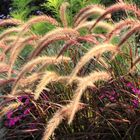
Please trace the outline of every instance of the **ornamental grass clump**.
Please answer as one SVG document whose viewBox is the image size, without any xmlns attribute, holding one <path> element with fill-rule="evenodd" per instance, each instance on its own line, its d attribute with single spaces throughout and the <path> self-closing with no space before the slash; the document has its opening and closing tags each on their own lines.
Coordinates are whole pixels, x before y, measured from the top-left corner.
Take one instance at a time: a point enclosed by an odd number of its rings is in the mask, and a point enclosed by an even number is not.
<svg viewBox="0 0 140 140">
<path fill-rule="evenodd" d="M 139 59 L 139 48 L 136 47 L 135 38 L 135 34 L 140 30 L 140 20 L 139 22 L 140 10 L 135 5 L 122 2 L 118 3 L 106 8 L 101 5 L 90 5 L 80 10 L 76 15 L 72 23 L 69 22 L 69 3 L 65 2 L 60 6 L 59 11 L 61 22 L 47 15 L 42 15 L 29 19 L 26 23 L 15 19 L 3 20 L 0 25 L 8 27 L 0 34 L 0 47 L 1 51 L 0 58 L 0 92 L 2 93 L 0 103 L 0 112 L 2 123 L 2 127 L 6 129 L 5 139 L 22 139 L 26 138 L 47 140 L 50 139 L 105 139 L 126 139 L 134 137 L 134 133 L 138 135 L 138 126 L 140 94 Z M 44 35 L 36 34 L 34 30 L 34 26 L 42 22 L 46 22 L 54 27 L 48 31 Z M 134 13 L 133 18 L 127 17 L 118 23 L 114 22 L 111 17 L 112 13 L 123 9 L 128 15 Z"/>
</svg>

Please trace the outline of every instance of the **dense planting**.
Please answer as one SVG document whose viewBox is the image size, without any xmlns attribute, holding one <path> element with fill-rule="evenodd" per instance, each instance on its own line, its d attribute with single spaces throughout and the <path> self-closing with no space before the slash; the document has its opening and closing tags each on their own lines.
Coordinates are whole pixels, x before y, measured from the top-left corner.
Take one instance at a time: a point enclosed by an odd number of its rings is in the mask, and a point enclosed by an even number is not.
<svg viewBox="0 0 140 140">
<path fill-rule="evenodd" d="M 140 54 L 136 39 L 140 29 L 140 10 L 136 5 L 120 2 L 108 7 L 93 4 L 82 8 L 74 17 L 71 17 L 68 9 L 70 4 L 65 2 L 60 5 L 56 19 L 44 14 L 32 17 L 26 22 L 19 19 L 11 18 L 0 21 L 0 26 L 4 28 L 0 36 L 0 88 L 1 95 L 0 106 L 0 112 L 2 123 L 2 127 L 5 131 L 4 139 L 23 139 L 28 138 L 45 140 L 50 139 L 100 139 L 104 140 L 119 139 L 137 139 L 139 126 L 138 122 L 140 114 L 140 85 L 139 68 Z M 118 22 L 113 21 L 111 17 L 113 13 L 122 10 L 128 16 Z M 40 24 L 44 24 L 47 29 L 40 34 L 37 30 Z"/>
</svg>

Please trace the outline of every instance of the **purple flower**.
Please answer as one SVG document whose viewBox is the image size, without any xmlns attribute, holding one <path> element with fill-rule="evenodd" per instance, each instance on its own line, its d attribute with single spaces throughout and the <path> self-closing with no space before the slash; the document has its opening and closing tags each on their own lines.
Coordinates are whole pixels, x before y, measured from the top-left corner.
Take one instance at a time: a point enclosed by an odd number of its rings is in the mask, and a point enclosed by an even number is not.
<svg viewBox="0 0 140 140">
<path fill-rule="evenodd" d="M 114 91 L 107 91 L 103 93 L 99 96 L 100 101 L 101 100 L 105 98 L 106 98 L 110 101 L 112 102 L 116 101 L 117 96 L 118 97 L 117 93 L 113 90 Z"/>
<path fill-rule="evenodd" d="M 25 102 L 22 100 L 25 100 L 29 97 L 26 95 L 24 95 L 17 98 L 22 102 Z"/>
<path fill-rule="evenodd" d="M 136 88 L 132 88 L 132 90 L 135 94 L 137 89 Z"/>
<path fill-rule="evenodd" d="M 30 108 L 28 108 L 24 111 L 24 115 L 25 115 L 29 114 L 30 110 Z"/>
<path fill-rule="evenodd" d="M 15 121 L 16 122 L 20 121 L 20 117 L 19 116 L 12 119 Z"/>
<path fill-rule="evenodd" d="M 11 119 L 7 122 L 6 121 L 6 126 L 8 123 L 9 128 L 10 127 L 14 126 L 17 122 L 21 120 L 21 118 L 19 117 L 15 117 Z"/>
<path fill-rule="evenodd" d="M 131 87 L 133 87 L 133 84 L 130 82 L 126 84 L 126 86 Z"/>
<path fill-rule="evenodd" d="M 10 128 L 11 127 L 15 125 L 15 123 L 14 119 L 11 119 L 8 124 Z"/>
<path fill-rule="evenodd" d="M 30 102 L 28 98 L 27 98 L 25 102 L 25 105 L 28 105 Z"/>
<path fill-rule="evenodd" d="M 138 99 L 136 99 L 132 100 L 132 101 L 134 108 L 137 108 L 139 106 L 139 102 Z"/>
<path fill-rule="evenodd" d="M 125 84 L 129 87 L 130 87 L 134 94 L 140 95 L 140 89 L 137 89 L 133 84 L 129 82 L 130 83 Z"/>
<path fill-rule="evenodd" d="M 23 108 L 23 106 L 19 106 L 18 109 L 18 110 L 22 110 Z"/>
<path fill-rule="evenodd" d="M 12 127 L 16 125 L 16 123 L 25 118 L 30 112 L 31 108 L 28 107 L 29 106 L 31 107 L 32 104 L 30 102 L 30 97 L 26 95 L 22 95 L 24 96 L 19 96 L 18 99 L 20 101 L 25 105 L 20 105 L 16 110 L 8 111 L 6 115 L 6 121 L 4 122 L 5 126 L 10 127 Z"/>
<path fill-rule="evenodd" d="M 102 95 L 98 97 L 100 98 L 98 99 L 103 100 L 101 99 L 105 98 L 105 95 Z"/>
<path fill-rule="evenodd" d="M 140 90 L 136 88 L 133 88 L 132 90 L 134 93 L 139 95 L 140 94 Z"/>
<path fill-rule="evenodd" d="M 13 116 L 13 111 L 9 111 L 6 115 L 8 119 L 11 119 L 12 114 Z"/>
<path fill-rule="evenodd" d="M 28 105 L 30 102 L 29 96 L 25 95 L 21 96 L 17 98 L 26 105 Z"/>
<path fill-rule="evenodd" d="M 136 93 L 139 95 L 140 95 L 140 89 L 137 89 Z"/>
<path fill-rule="evenodd" d="M 115 101 L 115 97 L 111 96 L 110 95 L 109 99 L 112 103 L 113 102 Z"/>
<path fill-rule="evenodd" d="M 140 95 L 140 89 L 135 89 L 135 93 L 139 95 Z"/>
</svg>

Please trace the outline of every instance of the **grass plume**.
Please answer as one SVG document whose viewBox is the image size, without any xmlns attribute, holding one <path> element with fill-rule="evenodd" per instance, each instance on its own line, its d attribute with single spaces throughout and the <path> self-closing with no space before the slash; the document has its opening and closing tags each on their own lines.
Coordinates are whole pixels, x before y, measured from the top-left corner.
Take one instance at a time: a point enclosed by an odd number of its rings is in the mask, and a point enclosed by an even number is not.
<svg viewBox="0 0 140 140">
<path fill-rule="evenodd" d="M 88 61 L 94 57 L 98 57 L 99 56 L 103 53 L 107 51 L 116 52 L 117 52 L 117 46 L 115 46 L 111 44 L 102 44 L 98 45 L 94 47 L 85 54 L 80 60 L 77 64 L 75 68 L 73 70 L 71 74 L 71 78 L 70 83 L 72 82 L 74 77 L 76 76 L 78 72 Z"/>
<path fill-rule="evenodd" d="M 21 71 L 17 77 L 17 79 L 14 84 L 13 91 L 12 89 L 12 94 L 15 94 L 16 88 L 18 87 L 18 83 L 21 78 L 22 78 L 25 73 L 30 71 L 33 67 L 39 64 L 43 64 L 44 63 L 49 65 L 50 64 L 58 64 L 58 63 L 70 61 L 70 58 L 66 57 L 62 57 L 64 56 L 58 58 L 54 57 L 51 57 L 46 56 L 42 57 L 36 57 L 38 58 L 31 60 L 33 61 L 30 61 L 23 67 Z"/>
<path fill-rule="evenodd" d="M 78 85 L 72 100 L 73 101 L 71 105 L 71 111 L 72 109 L 69 119 L 69 124 L 71 123 L 74 118 L 74 116 L 75 114 L 79 103 L 82 95 L 88 87 L 95 87 L 94 83 L 98 81 L 99 80 L 108 80 L 112 77 L 106 72 L 93 72 L 91 73 L 87 76 L 86 77 L 82 77 L 78 84 Z"/>
<path fill-rule="evenodd" d="M 118 3 L 111 6 L 107 8 L 103 14 L 98 18 L 97 19 L 95 23 L 91 26 L 90 31 L 94 28 L 99 21 L 104 19 L 106 16 L 107 15 L 120 10 L 126 10 L 131 11 L 139 17 L 140 17 L 140 9 L 138 8 L 137 7 L 137 6 L 132 4 L 128 4 L 121 2 L 122 3 Z"/>
<path fill-rule="evenodd" d="M 68 27 L 67 18 L 66 12 L 67 8 L 68 6 L 69 8 L 69 3 L 67 2 L 66 2 L 62 3 L 62 5 L 60 7 L 60 18 L 62 22 L 64 27 Z"/>
</svg>

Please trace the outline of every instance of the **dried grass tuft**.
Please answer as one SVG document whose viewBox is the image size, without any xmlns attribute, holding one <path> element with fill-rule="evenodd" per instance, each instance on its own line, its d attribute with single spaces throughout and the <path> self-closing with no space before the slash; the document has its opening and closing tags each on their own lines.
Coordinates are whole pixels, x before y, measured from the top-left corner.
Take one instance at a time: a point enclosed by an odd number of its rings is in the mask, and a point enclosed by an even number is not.
<svg viewBox="0 0 140 140">
<path fill-rule="evenodd" d="M 12 103 L 8 105 L 9 106 L 4 107 L 1 109 L 0 110 L 1 110 L 0 113 L 0 118 L 4 116 L 8 111 L 18 108 L 19 105 L 21 105 L 21 103 Z"/>
<path fill-rule="evenodd" d="M 106 38 L 106 42 L 109 42 L 116 33 L 118 34 L 122 31 L 121 30 L 127 27 L 132 27 L 138 24 L 139 22 L 136 20 L 130 19 L 126 19 L 124 20 L 123 20 L 116 24 L 113 30 L 109 33 L 108 34 Z"/>
<path fill-rule="evenodd" d="M 140 17 L 140 10 L 136 5 L 132 4 L 128 4 L 121 2 L 122 3 L 118 3 L 111 6 L 107 8 L 103 14 L 98 18 L 97 19 L 95 23 L 91 26 L 90 31 L 94 28 L 99 21 L 103 20 L 106 16 L 107 15 L 120 10 L 126 10 L 131 11 L 139 17 Z"/>
<path fill-rule="evenodd" d="M 117 46 L 115 46 L 111 44 L 107 44 L 103 43 L 105 44 L 100 44 L 94 47 L 85 54 L 80 60 L 77 64 L 75 68 L 73 70 L 71 74 L 70 84 L 72 82 L 74 78 L 77 74 L 80 69 L 91 59 L 94 57 L 98 57 L 103 53 L 107 51 L 110 51 L 115 53 L 119 51 L 118 50 Z"/>
<path fill-rule="evenodd" d="M 121 47 L 129 38 L 130 37 L 135 33 L 139 31 L 140 29 L 140 25 L 137 25 L 135 26 L 126 33 L 121 39 L 118 45 L 118 47 Z"/>
<path fill-rule="evenodd" d="M 69 3 L 67 2 L 66 2 L 62 3 L 62 5 L 60 7 L 60 18 L 62 22 L 64 27 L 68 27 L 67 17 L 66 12 L 67 7 L 69 7 Z"/>
<path fill-rule="evenodd" d="M 112 31 L 114 28 L 114 26 L 104 21 L 100 21 L 97 25 L 96 27 L 100 27 L 107 30 L 108 31 Z M 81 24 L 74 28 L 77 30 L 81 30 L 79 29 L 85 28 L 90 29 L 92 25 L 97 21 L 95 20 L 96 21 L 93 20 L 91 21 L 87 21 Z"/>
<path fill-rule="evenodd" d="M 0 35 L 0 40 L 2 40 L 5 36 L 6 38 L 9 34 L 13 33 L 17 33 L 20 32 L 22 28 L 21 27 L 17 28 L 18 27 L 12 27 L 14 28 L 10 28 L 6 30 L 2 33 Z"/>
<path fill-rule="evenodd" d="M 34 41 L 38 39 L 38 36 L 37 36 L 33 35 L 35 36 L 30 36 L 17 43 L 16 47 L 15 45 L 11 52 L 10 58 L 9 61 L 10 68 L 8 73 L 8 77 L 12 76 L 11 75 L 11 72 L 14 64 L 18 56 L 25 46 L 26 45 L 30 42 Z"/>
<path fill-rule="evenodd" d="M 49 45 L 49 44 L 55 42 L 53 41 L 62 40 L 69 40 L 69 39 L 77 37 L 79 34 L 76 30 L 69 28 L 56 28 L 58 29 L 53 29 L 55 30 L 51 31 L 45 35 L 45 36 L 40 39 L 38 44 L 36 48 L 33 52 L 29 58 L 30 58 L 30 59 L 35 57 L 36 56 L 41 53 L 41 51 Z"/>
<path fill-rule="evenodd" d="M 0 21 L 0 26 L 14 25 L 19 25 L 23 24 L 23 22 L 17 19 L 16 19 L 10 18 L 12 19 L 7 19 Z"/>
<path fill-rule="evenodd" d="M 48 140 L 53 133 L 54 131 L 62 121 L 64 119 L 68 118 L 69 114 L 70 116 L 71 110 L 71 103 L 70 105 L 62 106 L 61 109 L 58 110 L 53 116 L 48 123 L 46 129 L 44 133 L 44 135 L 42 139 L 43 140 Z M 82 108 L 82 104 L 79 104 L 77 110 L 78 108 L 78 110 Z"/>
<path fill-rule="evenodd" d="M 109 80 L 111 78 L 110 74 L 109 74 L 106 72 L 95 72 L 97 71 L 90 73 L 88 76 L 84 77 L 83 76 L 80 80 L 79 78 L 79 82 L 76 90 L 72 100 L 73 101 L 71 105 L 71 109 L 72 111 L 69 117 L 69 124 L 71 123 L 74 118 L 74 116 L 75 114 L 79 103 L 82 95 L 88 87 L 97 87 L 93 84 L 99 80 Z"/>
<path fill-rule="evenodd" d="M 0 62 L 0 73 L 3 73 L 8 71 L 9 70 L 9 66 L 5 63 L 4 62 Z"/>
<path fill-rule="evenodd" d="M 62 57 L 64 56 L 57 58 L 58 57 L 54 57 L 42 56 L 44 57 L 39 57 L 30 61 L 26 64 L 24 65 L 21 71 L 17 77 L 17 80 L 15 81 L 13 89 L 11 94 L 15 94 L 16 89 L 18 86 L 20 80 L 26 72 L 29 72 L 32 68 L 33 70 L 33 67 L 39 64 L 44 64 L 44 63 L 49 65 L 52 64 L 57 64 L 62 62 L 66 62 L 70 61 L 70 58 L 68 57 Z"/>
<path fill-rule="evenodd" d="M 103 6 L 99 5 L 90 5 L 80 10 L 79 13 L 75 16 L 74 21 L 74 27 L 75 27 L 84 22 L 91 16 L 94 14 L 98 14 L 101 15 L 105 12 L 105 8 Z M 106 16 L 109 18 L 110 18 L 110 16 Z"/>
<path fill-rule="evenodd" d="M 47 22 L 53 25 L 58 26 L 59 26 L 59 23 L 53 18 L 49 16 L 45 15 L 39 15 L 41 16 L 32 17 L 28 22 L 23 25 L 23 31 L 26 29 L 30 28 L 32 25 L 38 23 L 43 22 Z"/>
<path fill-rule="evenodd" d="M 41 79 L 42 75 L 43 77 L 44 72 L 39 72 L 41 73 L 37 72 L 39 73 L 34 73 L 31 75 L 25 78 L 22 78 L 20 81 L 19 85 L 22 87 L 29 86 L 31 84 L 32 84 L 38 80 Z"/>
<path fill-rule="evenodd" d="M 34 92 L 35 97 L 34 97 L 36 101 L 39 97 L 39 96 L 43 90 L 43 88 L 44 90 L 47 85 L 48 84 L 52 81 L 56 81 L 54 80 L 58 78 L 58 76 L 55 72 L 51 72 L 47 71 L 48 72 L 44 72 L 46 73 L 44 74 L 36 88 L 35 93 Z"/>
</svg>

